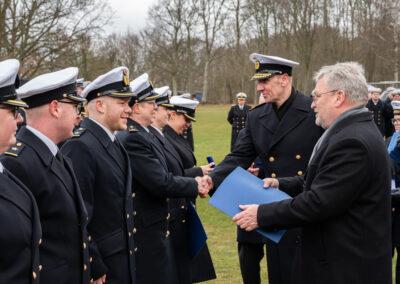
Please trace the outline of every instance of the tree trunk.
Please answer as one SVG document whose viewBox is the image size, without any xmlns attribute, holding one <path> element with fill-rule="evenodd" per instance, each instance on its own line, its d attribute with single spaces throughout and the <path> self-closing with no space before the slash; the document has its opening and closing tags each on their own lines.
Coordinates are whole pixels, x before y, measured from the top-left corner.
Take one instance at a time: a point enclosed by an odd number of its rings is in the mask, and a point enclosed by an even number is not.
<svg viewBox="0 0 400 284">
<path fill-rule="evenodd" d="M 207 103 L 208 87 L 208 78 L 209 60 L 207 55 L 206 57 L 204 66 L 203 81 L 203 90 L 202 101 L 203 103 Z"/>
</svg>

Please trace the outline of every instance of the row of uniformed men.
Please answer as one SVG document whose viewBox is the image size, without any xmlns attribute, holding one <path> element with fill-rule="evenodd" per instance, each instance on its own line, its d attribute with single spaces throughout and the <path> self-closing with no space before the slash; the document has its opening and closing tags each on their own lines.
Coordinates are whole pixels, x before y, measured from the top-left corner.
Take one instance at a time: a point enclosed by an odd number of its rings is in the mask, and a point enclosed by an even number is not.
<svg viewBox="0 0 400 284">
<path fill-rule="evenodd" d="M 392 122 L 393 116 L 393 107 L 391 103 L 393 101 L 400 101 L 400 90 L 393 87 L 386 88 L 387 95 L 386 101 L 382 101 L 380 98 L 382 93 L 382 89 L 375 87 L 371 85 L 368 85 L 368 93 L 369 99 L 366 107 L 370 110 L 372 117 L 381 133 L 383 137 L 387 138 L 393 135 L 394 129 Z"/>
<path fill-rule="evenodd" d="M 11 59 L 0 63 L 0 116 L 4 111 L 9 113 L 8 120 L 0 119 L 1 123 L 9 123 L 7 135 L 2 133 L 1 153 L 0 172 L 0 219 L 3 228 L 0 234 L 0 283 L 116 283 L 121 284 L 144 283 L 191 283 L 216 277 L 210 256 L 207 252 L 201 262 L 207 271 L 192 264 L 196 261 L 191 259 L 186 215 L 189 198 L 205 197 L 210 189 L 209 176 L 199 177 L 208 172 L 208 167 L 185 169 L 179 147 L 188 147 L 179 134 L 194 120 L 194 113 L 198 102 L 181 98 L 168 99 L 168 86 L 155 91 L 146 73 L 131 82 L 127 67 L 118 67 L 94 80 L 78 96 L 76 86 L 78 69 L 73 67 L 36 77 L 17 89 L 19 61 Z M 27 125 L 21 128 L 15 139 L 16 124 L 23 121 L 17 110 L 21 107 L 26 108 Z M 80 117 L 83 103 L 87 103 L 87 116 L 73 134 L 74 126 Z M 192 274 L 193 268 L 204 278 L 198 278 Z M 63 142 L 61 150 L 57 147 Z"/>
</svg>

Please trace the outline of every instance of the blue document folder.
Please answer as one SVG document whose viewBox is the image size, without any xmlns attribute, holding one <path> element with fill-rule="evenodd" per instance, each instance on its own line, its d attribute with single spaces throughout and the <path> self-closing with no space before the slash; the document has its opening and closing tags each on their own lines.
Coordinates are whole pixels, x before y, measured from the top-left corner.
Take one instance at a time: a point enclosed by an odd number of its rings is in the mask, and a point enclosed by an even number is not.
<svg viewBox="0 0 400 284">
<path fill-rule="evenodd" d="M 207 238 L 207 236 L 203 226 L 199 217 L 196 210 L 191 202 L 189 202 L 187 214 L 189 235 L 190 245 L 190 249 L 191 259 L 193 259 L 204 245 L 205 245 Z"/>
<path fill-rule="evenodd" d="M 400 150 L 398 146 L 397 148 L 397 141 L 399 134 L 398 132 L 395 132 L 392 137 L 390 143 L 388 147 L 388 152 L 390 157 L 397 162 L 400 162 Z"/>
<path fill-rule="evenodd" d="M 241 211 L 238 205 L 259 204 L 264 204 L 291 198 L 289 195 L 277 189 L 270 187 L 266 189 L 263 187 L 264 183 L 262 180 L 240 167 L 238 167 L 227 176 L 209 201 L 209 204 L 213 206 L 232 217 Z M 277 243 L 279 242 L 285 231 L 286 230 L 282 230 L 274 232 L 267 232 L 257 229 L 257 232 Z"/>
</svg>

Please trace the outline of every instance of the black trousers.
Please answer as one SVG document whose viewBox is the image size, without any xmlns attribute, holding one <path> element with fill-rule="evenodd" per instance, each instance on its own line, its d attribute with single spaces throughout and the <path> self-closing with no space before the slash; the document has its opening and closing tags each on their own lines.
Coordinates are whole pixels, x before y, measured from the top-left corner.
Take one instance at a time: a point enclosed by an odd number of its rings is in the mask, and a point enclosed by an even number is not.
<svg viewBox="0 0 400 284">
<path fill-rule="evenodd" d="M 264 256 L 264 249 L 265 243 L 258 244 L 238 242 L 238 250 L 240 266 L 243 282 L 245 284 L 261 284 L 260 273 L 260 262 Z"/>
</svg>

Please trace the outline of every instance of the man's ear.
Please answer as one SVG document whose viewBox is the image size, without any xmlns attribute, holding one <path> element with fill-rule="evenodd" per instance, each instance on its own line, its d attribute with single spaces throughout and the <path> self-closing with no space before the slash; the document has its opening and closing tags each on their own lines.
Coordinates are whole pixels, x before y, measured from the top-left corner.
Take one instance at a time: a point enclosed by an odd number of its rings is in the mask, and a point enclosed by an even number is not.
<svg viewBox="0 0 400 284">
<path fill-rule="evenodd" d="M 60 104 L 57 100 L 52 100 L 48 106 L 49 113 L 50 113 L 52 117 L 59 118 L 61 116 L 61 112 L 62 112 Z"/>
<path fill-rule="evenodd" d="M 106 105 L 102 98 L 99 98 L 95 99 L 95 107 L 98 113 L 104 114 L 106 109 Z"/>
<path fill-rule="evenodd" d="M 338 107 L 342 106 L 345 102 L 347 97 L 343 90 L 338 90 L 340 91 L 337 91 L 336 101 L 335 102 L 335 106 Z"/>
</svg>

